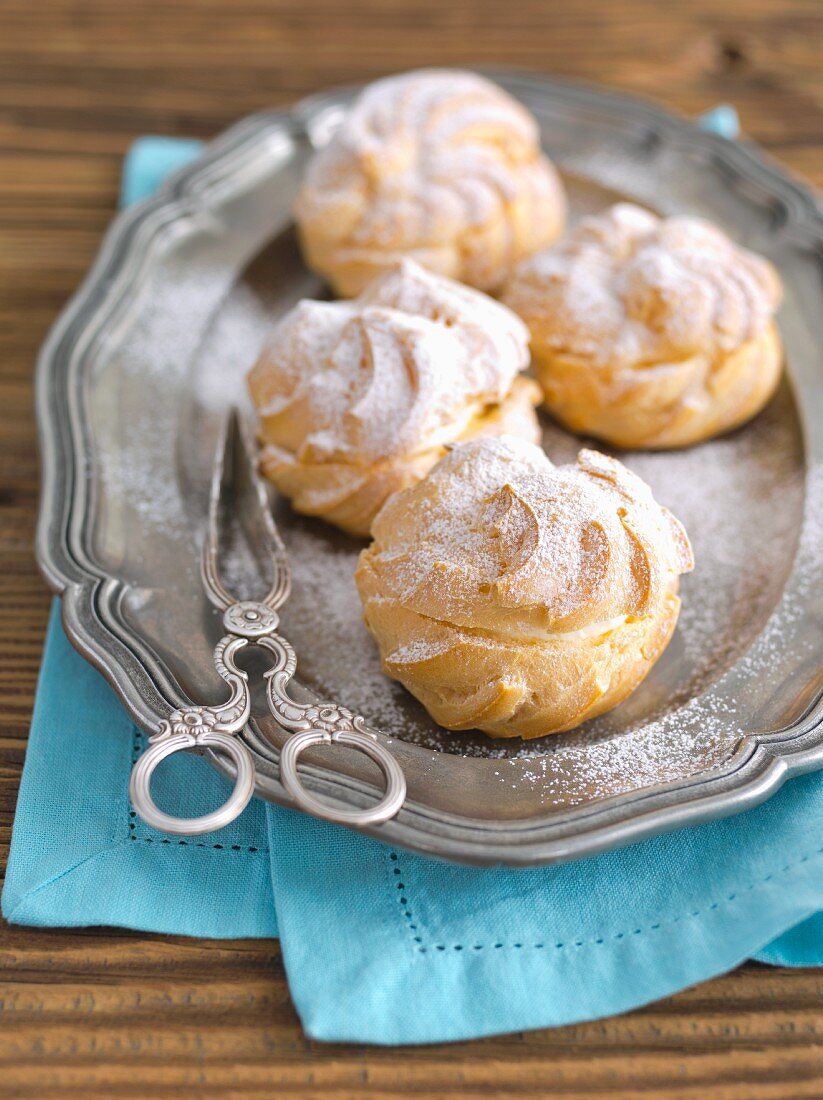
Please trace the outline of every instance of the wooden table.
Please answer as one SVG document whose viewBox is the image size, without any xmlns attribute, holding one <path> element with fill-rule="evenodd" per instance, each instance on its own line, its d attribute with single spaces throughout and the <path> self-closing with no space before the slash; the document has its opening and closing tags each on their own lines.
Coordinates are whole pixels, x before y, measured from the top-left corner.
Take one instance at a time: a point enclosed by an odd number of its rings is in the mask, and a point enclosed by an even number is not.
<svg viewBox="0 0 823 1100">
<path fill-rule="evenodd" d="M 286 103 L 310 91 L 424 64 L 506 64 L 612 84 L 693 115 L 722 100 L 738 105 L 745 129 L 770 151 L 823 188 L 823 6 L 816 0 L 704 0 L 675 4 L 659 0 L 450 0 L 273 0 L 34 0 L 0 0 L 0 774 L 1 841 L 8 843 L 50 597 L 31 558 L 38 475 L 31 393 L 32 362 L 46 330 L 90 263 L 115 206 L 122 155 L 135 135 L 148 132 L 207 138 L 256 107 Z M 0 938 L 0 1097 L 281 1097 L 509 1096 L 560 1097 L 706 1097 L 710 1100 L 823 1097 L 823 978 L 819 973 L 749 967 L 618 1019 L 473 1043 L 403 1050 L 318 1045 L 304 1037 L 290 1000 L 276 942 L 205 942 L 111 931 L 38 931 L 2 926 Z"/>
</svg>

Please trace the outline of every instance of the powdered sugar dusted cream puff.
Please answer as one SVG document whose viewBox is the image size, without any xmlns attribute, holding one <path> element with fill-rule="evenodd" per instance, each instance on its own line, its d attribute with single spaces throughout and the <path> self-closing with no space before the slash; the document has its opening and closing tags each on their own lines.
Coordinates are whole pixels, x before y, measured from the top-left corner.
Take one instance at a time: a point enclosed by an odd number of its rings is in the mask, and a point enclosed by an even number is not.
<svg viewBox="0 0 823 1100">
<path fill-rule="evenodd" d="M 343 296 L 357 295 L 370 280 L 405 256 L 426 267 L 484 290 L 499 289 L 520 259 L 556 240 L 563 228 L 566 206 L 563 190 L 552 164 L 540 151 L 537 123 L 527 109 L 492 82 L 470 72 L 431 69 L 412 72 L 380 80 L 364 90 L 328 144 L 311 161 L 294 210 L 306 259 Z"/>
<path fill-rule="evenodd" d="M 782 295 L 780 279 L 770 262 L 736 245 L 718 228 L 695 216 L 661 218 L 634 205 L 620 204 L 602 214 L 584 219 L 561 243 L 522 262 L 506 290 L 503 300 L 524 319 L 530 330 L 535 369 L 549 410 L 572 430 L 598 437 L 622 448 L 673 448 L 695 443 L 744 423 L 761 409 L 777 387 L 782 367 L 782 347 L 774 316 Z"/>
<path fill-rule="evenodd" d="M 367 626 L 376 639 L 385 671 L 416 696 L 439 724 L 457 731 L 476 727 L 495 737 L 535 737 L 569 729 L 617 705 L 641 682 L 666 647 L 679 616 L 678 578 L 694 566 L 689 541 L 680 523 L 654 499 L 647 485 L 618 461 L 593 451 L 581 451 L 575 464 L 556 467 L 539 447 L 519 439 L 503 437 L 471 441 L 452 449 L 421 482 L 389 499 L 372 524 L 373 544 L 361 554 L 356 576 Z"/>
<path fill-rule="evenodd" d="M 374 282 L 357 300 L 336 302 L 302 301 L 278 323 L 249 377 L 250 392 L 258 412 L 262 470 L 301 513 L 321 517 L 354 534 L 368 534 L 372 518 L 389 495 L 416 482 L 439 460 L 448 444 L 482 435 L 510 433 L 535 441 L 540 433 L 534 408 L 540 399 L 539 386 L 519 373 L 529 364 L 528 333 L 522 322 L 504 306 L 479 292 L 406 261 Z"/>
</svg>

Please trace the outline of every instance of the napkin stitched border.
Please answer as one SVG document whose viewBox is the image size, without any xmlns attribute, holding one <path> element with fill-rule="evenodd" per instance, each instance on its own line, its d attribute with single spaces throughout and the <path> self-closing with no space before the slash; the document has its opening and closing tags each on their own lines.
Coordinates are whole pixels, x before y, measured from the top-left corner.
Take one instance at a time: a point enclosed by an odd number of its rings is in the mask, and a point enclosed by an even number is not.
<svg viewBox="0 0 823 1100">
<path fill-rule="evenodd" d="M 398 852 L 392 850 L 387 856 L 393 865 L 392 874 L 397 877 L 395 888 L 400 894 L 398 905 L 408 932 L 412 933 L 412 940 L 418 953 L 458 951 L 478 951 L 486 949 L 550 949 L 559 950 L 603 945 L 611 939 L 621 940 L 631 935 L 637 936 L 660 930 L 735 902 L 743 895 L 766 885 L 776 878 L 791 871 L 823 854 L 823 845 L 712 903 L 629 931 L 619 931 L 593 938 L 545 942 L 525 943 L 517 941 L 497 941 L 493 943 L 453 944 L 426 942 L 420 932 L 429 932 L 418 924 L 409 895 L 413 893 L 404 880 L 410 876 L 403 870 Z"/>
</svg>

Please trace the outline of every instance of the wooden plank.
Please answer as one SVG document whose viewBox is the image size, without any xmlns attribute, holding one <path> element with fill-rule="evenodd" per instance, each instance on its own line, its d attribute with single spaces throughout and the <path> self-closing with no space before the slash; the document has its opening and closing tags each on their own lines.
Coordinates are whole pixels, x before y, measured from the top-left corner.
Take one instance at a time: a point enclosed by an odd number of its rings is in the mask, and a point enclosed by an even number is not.
<svg viewBox="0 0 823 1100">
<path fill-rule="evenodd" d="M 823 187 L 823 7 L 815 0 L 699 0 L 667 5 L 655 0 L 579 0 L 572 6 L 543 0 L 423 0 L 413 3 L 396 0 L 174 0 L 37 0 L 3 0 L 0 10 L 0 699 L 0 848 L 7 848 L 49 601 L 31 556 L 38 471 L 30 388 L 34 357 L 52 321 L 91 263 L 116 203 L 121 157 L 134 137 L 148 131 L 208 138 L 242 114 L 323 88 L 423 64 L 513 65 L 617 86 L 693 115 L 722 100 L 737 105 L 746 131 L 795 170 Z M 0 1098 L 261 1097 L 387 1098 L 402 1095 L 481 1097 L 707 1097 L 717 1100 L 823 1097 L 823 979 L 819 973 L 748 967 L 647 1008 L 615 1019 L 471 1043 L 398 1050 L 317 1044 L 305 1038 L 291 1004 L 278 945 L 270 942 L 204 942 L 107 930 L 29 930 L 0 925 Z"/>
</svg>

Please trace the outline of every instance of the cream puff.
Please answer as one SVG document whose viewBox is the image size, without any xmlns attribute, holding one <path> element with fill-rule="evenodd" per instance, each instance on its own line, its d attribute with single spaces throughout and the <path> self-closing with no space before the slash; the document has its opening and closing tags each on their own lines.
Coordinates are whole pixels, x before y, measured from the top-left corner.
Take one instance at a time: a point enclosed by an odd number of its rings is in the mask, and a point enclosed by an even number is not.
<svg viewBox="0 0 823 1100">
<path fill-rule="evenodd" d="M 522 322 L 503 305 L 472 289 L 405 261 L 370 285 L 357 300 L 336 302 L 302 301 L 277 324 L 247 380 L 258 415 L 262 471 L 301 513 L 320 517 L 355 535 L 367 535 L 373 517 L 389 495 L 416 482 L 438 461 L 449 444 L 479 436 L 511 433 L 536 441 L 540 432 L 534 408 L 541 398 L 538 385 L 520 374 L 529 364 L 528 333 Z"/>
<path fill-rule="evenodd" d="M 356 576 L 367 626 L 377 642 L 385 672 L 403 684 L 442 726 L 454 730 L 477 728 L 494 737 L 536 737 L 567 730 L 619 704 L 642 681 L 666 647 L 678 620 L 678 577 L 694 567 L 689 541 L 680 523 L 654 499 L 648 486 L 619 462 L 594 451 L 581 451 L 575 464 L 556 467 L 539 447 L 523 440 L 503 437 L 470 441 L 452 449 L 422 481 L 390 498 L 372 523 L 373 543 L 361 553 Z"/>
<path fill-rule="evenodd" d="M 520 259 L 556 240 L 563 228 L 566 210 L 565 196 L 555 169 L 540 149 L 537 122 L 527 109 L 494 83 L 470 72 L 430 69 L 393 76 L 367 86 L 330 140 L 311 160 L 294 209 L 305 260 L 343 296 L 357 295 L 374 277 L 407 256 L 431 270 L 490 292 L 500 288 Z"/>
<path fill-rule="evenodd" d="M 503 300 L 523 318 L 530 330 L 534 367 L 550 412 L 567 427 L 623 448 L 670 449 L 696 443 L 740 425 L 760 411 L 776 389 L 782 366 L 781 340 L 773 318 L 783 294 L 778 274 L 767 260 L 735 244 L 722 230 L 699 218 L 682 216 L 663 218 L 631 204 L 618 204 L 604 213 L 584 219 L 561 243 L 522 262 L 506 289 Z"/>
</svg>

